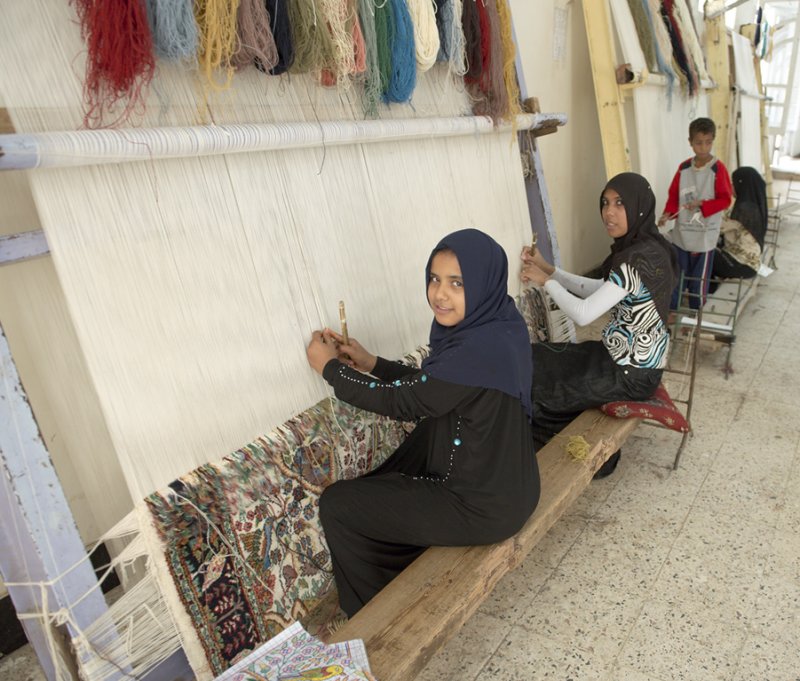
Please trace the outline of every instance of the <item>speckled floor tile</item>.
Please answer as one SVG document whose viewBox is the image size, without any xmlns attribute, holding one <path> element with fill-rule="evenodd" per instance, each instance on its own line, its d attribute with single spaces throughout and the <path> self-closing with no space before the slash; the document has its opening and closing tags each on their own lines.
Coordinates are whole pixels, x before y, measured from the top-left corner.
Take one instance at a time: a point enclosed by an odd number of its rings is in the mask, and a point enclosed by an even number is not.
<svg viewBox="0 0 800 681">
<path fill-rule="evenodd" d="M 437 653 L 418 677 L 416 681 L 466 681 L 478 679 L 484 666 L 500 644 L 509 630 L 509 625 L 481 612 L 476 612 L 454 638 L 449 641 L 444 648 Z"/>
<path fill-rule="evenodd" d="M 786 366 L 785 357 L 778 356 L 774 359 L 770 359 L 761 365 L 750 387 L 750 391 L 753 398 L 771 402 L 776 400 L 795 407 L 800 403 L 800 395 L 796 389 L 796 387 L 800 381 L 800 372 L 797 367 Z M 763 409 L 769 413 L 769 406 Z M 781 355 L 778 351 L 773 355 Z"/>
<path fill-rule="evenodd" d="M 587 526 L 588 520 L 587 516 L 579 514 L 577 509 L 573 507 L 568 514 L 563 515 L 531 551 L 525 561 L 532 561 L 551 568 L 556 568 L 567 552 Z"/>
<path fill-rule="evenodd" d="M 732 681 L 751 681 L 763 679 L 769 681 L 800 681 L 800 663 L 798 659 L 798 652 L 795 646 L 752 635 L 746 641 L 740 657 L 738 669 Z"/>
<path fill-rule="evenodd" d="M 596 575 L 579 576 L 573 571 L 556 571 L 524 613 L 518 624 L 565 646 L 576 645 L 593 656 L 602 665 L 610 666 L 638 615 L 645 597 L 645 589 L 627 580 L 623 574 L 594 565 L 586 567 L 597 570 Z"/>
<path fill-rule="evenodd" d="M 776 529 L 788 537 L 794 537 L 793 542 L 794 550 L 800 554 L 800 484 L 791 485 L 791 482 L 788 488 L 791 492 L 787 492 L 782 505 L 778 512 L 778 516 L 776 524 Z"/>
<path fill-rule="evenodd" d="M 604 681 L 669 681 L 668 678 L 657 677 L 649 674 L 645 674 L 632 668 L 623 666 L 618 666 L 609 671 Z"/>
<path fill-rule="evenodd" d="M 755 612 L 751 619 L 749 626 L 751 632 L 776 641 L 781 641 L 800 648 L 800 582 L 786 575 L 775 572 L 769 572 L 764 574 L 759 583 L 759 593 L 755 607 Z"/>
<path fill-rule="evenodd" d="M 786 481 L 772 477 L 760 478 L 741 476 L 732 476 L 725 471 L 711 470 L 697 496 L 695 504 L 701 511 L 720 518 L 731 517 L 737 518 L 743 523 L 753 521 L 772 527 L 777 525 L 786 495 Z"/>
<path fill-rule="evenodd" d="M 765 485 L 775 482 L 785 487 L 788 473 L 793 465 L 796 447 L 790 436 L 786 437 L 781 436 L 771 440 L 768 444 L 760 442 L 759 436 L 755 433 L 742 434 L 736 432 L 722 445 L 720 453 L 712 465 L 712 470 L 716 473 L 723 473 L 729 477 L 748 478 L 761 481 Z"/>
<path fill-rule="evenodd" d="M 669 552 L 671 539 L 656 535 L 643 527 L 635 527 L 600 518 L 581 536 L 561 562 L 559 569 L 574 575 L 579 579 L 596 579 L 602 575 L 612 575 L 621 583 L 626 584 L 626 588 L 645 588 L 650 586 L 660 570 Z"/>
<path fill-rule="evenodd" d="M 673 681 L 730 681 L 735 673 L 740 652 L 746 636 L 744 627 L 721 617 L 701 604 L 697 604 L 687 600 L 668 602 L 654 600 L 645 603 L 641 615 L 635 623 L 619 657 L 619 663 L 647 674 Z"/>
<path fill-rule="evenodd" d="M 530 554 L 522 564 L 502 578 L 492 593 L 480 607 L 478 611 L 500 620 L 512 624 L 517 622 L 538 594 L 542 587 L 553 574 L 554 568 L 545 566 L 534 560 Z"/>
<path fill-rule="evenodd" d="M 583 648 L 579 637 L 565 644 L 533 632 L 524 627 L 516 626 L 511 631 L 498 649 L 496 654 L 487 664 L 480 676 L 480 681 L 491 679 L 499 681 L 600 681 L 605 677 L 606 670 L 593 653 Z"/>
</svg>

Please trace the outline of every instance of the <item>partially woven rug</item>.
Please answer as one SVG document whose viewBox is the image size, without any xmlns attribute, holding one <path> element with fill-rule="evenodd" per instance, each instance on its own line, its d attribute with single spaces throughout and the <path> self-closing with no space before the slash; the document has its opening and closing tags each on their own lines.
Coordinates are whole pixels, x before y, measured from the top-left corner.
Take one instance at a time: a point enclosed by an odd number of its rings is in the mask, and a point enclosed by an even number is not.
<svg viewBox="0 0 800 681">
<path fill-rule="evenodd" d="M 146 499 L 172 580 L 208 664 L 201 664 L 189 654 L 194 669 L 207 666 L 215 676 L 313 609 L 332 587 L 331 561 L 318 519 L 318 504 L 320 492 L 332 481 L 357 477 L 378 466 L 405 439 L 406 429 L 397 421 L 365 412 L 333 399 L 326 399 L 292 419 L 272 433 L 262 437 L 217 462 L 201 466 Z"/>
<path fill-rule="evenodd" d="M 199 679 L 218 675 L 297 620 L 324 634 L 338 613 L 329 555 L 318 516 L 319 494 L 333 481 L 358 477 L 379 466 L 399 445 L 414 426 L 370 413 L 331 398 L 322 401 L 221 460 L 198 467 L 145 499 L 159 547 L 158 570 L 163 591 L 168 591 L 188 659 Z M 529 288 L 516 300 L 534 343 L 569 331 L 541 289 Z M 420 347 L 401 361 L 418 367 L 429 349 Z"/>
</svg>

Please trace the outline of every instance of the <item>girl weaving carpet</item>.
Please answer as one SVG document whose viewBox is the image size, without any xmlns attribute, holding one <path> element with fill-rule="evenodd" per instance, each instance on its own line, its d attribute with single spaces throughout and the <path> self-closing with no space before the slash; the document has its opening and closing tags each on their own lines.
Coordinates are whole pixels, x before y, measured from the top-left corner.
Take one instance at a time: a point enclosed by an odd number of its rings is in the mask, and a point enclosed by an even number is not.
<svg viewBox="0 0 800 681">
<path fill-rule="evenodd" d="M 543 285 L 557 305 L 578 324 L 586 325 L 610 310 L 611 318 L 602 333 L 602 340 L 577 343 L 537 343 L 532 346 L 533 362 L 532 408 L 534 437 L 538 445 L 543 444 L 584 410 L 611 401 L 648 399 L 656 391 L 668 359 L 669 338 L 667 325 L 671 293 L 675 285 L 677 266 L 671 246 L 658 231 L 655 220 L 655 198 L 647 180 L 638 174 L 628 172 L 617 175 L 608 182 L 600 198 L 600 212 L 608 234 L 614 239 L 610 254 L 601 266 L 603 279 L 594 279 L 567 273 L 547 263 L 537 250 L 523 249 L 523 280 Z M 603 477 L 614 471 L 620 456 L 617 450 L 595 476 Z"/>
<path fill-rule="evenodd" d="M 315 332 L 307 350 L 309 364 L 331 384 L 337 397 L 358 407 L 403 420 L 419 420 L 415 429 L 382 466 L 360 478 L 335 482 L 324 491 L 320 500 L 320 517 L 331 554 L 340 605 L 348 616 L 352 616 L 429 546 L 457 546 L 494 543 L 517 533 L 534 509 L 539 499 L 539 476 L 530 432 L 531 357 L 527 327 L 507 292 L 508 267 L 505 252 L 489 235 L 474 229 L 465 229 L 446 236 L 435 248 L 426 266 L 427 297 L 434 314 L 430 335 L 431 354 L 423 361 L 421 370 L 376 357 L 351 338 L 347 344 L 333 331 Z"/>
<path fill-rule="evenodd" d="M 744 166 L 734 171 L 731 178 L 735 199 L 734 205 L 728 214 L 723 217 L 719 242 L 714 257 L 712 275 L 713 280 L 741 277 L 747 279 L 755 277 L 759 268 L 767 228 L 768 218 L 766 184 L 760 174 L 755 168 Z M 712 293 L 718 286 L 718 281 L 711 281 L 709 289 Z"/>
</svg>

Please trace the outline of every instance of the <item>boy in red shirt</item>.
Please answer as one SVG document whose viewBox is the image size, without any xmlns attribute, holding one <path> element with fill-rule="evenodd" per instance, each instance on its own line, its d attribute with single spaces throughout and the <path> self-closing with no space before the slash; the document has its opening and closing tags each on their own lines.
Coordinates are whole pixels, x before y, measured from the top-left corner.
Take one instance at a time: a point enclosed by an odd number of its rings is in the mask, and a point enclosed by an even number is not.
<svg viewBox="0 0 800 681">
<path fill-rule="evenodd" d="M 683 291 L 688 291 L 689 306 L 695 310 L 705 303 L 715 248 L 718 240 L 723 212 L 731 204 L 732 190 L 730 177 L 723 163 L 711 154 L 716 131 L 715 123 L 710 118 L 697 118 L 689 125 L 689 141 L 695 156 L 681 163 L 670 186 L 666 205 L 658 224 L 662 227 L 669 219 L 676 219 L 675 226 L 668 235 L 677 252 L 679 266 L 684 276 L 673 294 L 671 308 L 676 309 Z"/>
</svg>

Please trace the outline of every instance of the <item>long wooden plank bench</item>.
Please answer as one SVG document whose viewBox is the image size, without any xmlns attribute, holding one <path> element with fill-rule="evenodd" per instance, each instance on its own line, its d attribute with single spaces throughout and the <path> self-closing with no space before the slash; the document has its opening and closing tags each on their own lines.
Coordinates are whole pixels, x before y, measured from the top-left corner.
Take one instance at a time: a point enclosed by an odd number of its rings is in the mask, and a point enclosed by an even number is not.
<svg viewBox="0 0 800 681">
<path fill-rule="evenodd" d="M 640 423 L 637 418 L 618 419 L 593 409 L 585 411 L 537 453 L 541 477 L 541 498 L 534 513 L 518 534 L 501 543 L 482 546 L 430 548 L 388 585 L 369 603 L 330 638 L 332 642 L 360 638 L 364 641 L 375 678 L 379 681 L 409 681 L 415 679 L 431 658 L 454 636 L 507 572 L 518 566 L 531 550 L 590 483 L 595 472 L 624 442 Z M 582 435 L 590 445 L 587 459 L 577 461 L 565 453 L 564 444 L 571 435 Z"/>
</svg>

